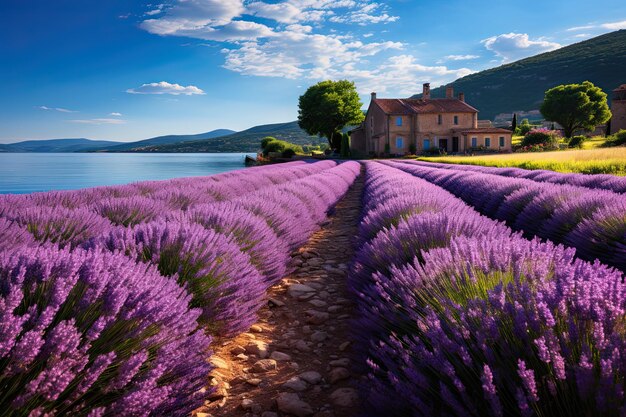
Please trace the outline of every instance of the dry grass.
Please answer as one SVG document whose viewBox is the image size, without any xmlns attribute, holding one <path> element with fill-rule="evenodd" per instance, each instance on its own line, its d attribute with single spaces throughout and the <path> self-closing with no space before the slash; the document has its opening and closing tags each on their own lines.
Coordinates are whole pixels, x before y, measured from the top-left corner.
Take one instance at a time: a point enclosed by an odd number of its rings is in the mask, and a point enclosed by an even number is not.
<svg viewBox="0 0 626 417">
<path fill-rule="evenodd" d="M 527 169 L 543 169 L 561 172 L 575 172 L 589 174 L 609 174 L 626 176 L 626 147 L 600 148 L 592 148 L 596 143 L 589 143 L 590 149 L 557 151 L 540 153 L 520 153 L 474 156 L 421 157 L 417 159 L 434 162 L 479 165 L 499 167 L 517 167 Z"/>
</svg>

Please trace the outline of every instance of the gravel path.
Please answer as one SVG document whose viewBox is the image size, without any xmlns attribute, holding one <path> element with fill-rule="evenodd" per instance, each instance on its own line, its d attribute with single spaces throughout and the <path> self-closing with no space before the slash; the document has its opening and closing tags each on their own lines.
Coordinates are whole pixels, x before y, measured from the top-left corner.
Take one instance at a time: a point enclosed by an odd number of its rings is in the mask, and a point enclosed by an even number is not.
<svg viewBox="0 0 626 417">
<path fill-rule="evenodd" d="M 350 364 L 351 343 L 349 339 L 349 327 L 353 306 L 346 291 L 346 273 L 354 252 L 353 243 L 357 234 L 363 183 L 361 174 L 325 225 L 293 256 L 294 272 L 268 291 L 268 306 L 260 310 L 260 320 L 250 330 L 233 340 L 215 342 L 211 360 L 216 367 L 211 376 L 211 383 L 218 387 L 201 409 L 195 412 L 196 417 L 225 416 L 272 417 L 285 416 L 346 417 L 355 415 L 359 403 Z"/>
</svg>

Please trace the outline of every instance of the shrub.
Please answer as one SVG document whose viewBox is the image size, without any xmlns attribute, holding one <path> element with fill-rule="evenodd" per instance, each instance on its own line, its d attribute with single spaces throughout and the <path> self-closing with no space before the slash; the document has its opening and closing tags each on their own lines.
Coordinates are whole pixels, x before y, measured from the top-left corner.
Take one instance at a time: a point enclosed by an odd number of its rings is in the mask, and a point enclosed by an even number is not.
<svg viewBox="0 0 626 417">
<path fill-rule="evenodd" d="M 409 150 L 409 154 L 414 155 L 416 154 L 417 150 L 415 143 L 410 143 L 408 149 Z"/>
<path fill-rule="evenodd" d="M 518 134 L 523 136 L 525 135 L 532 130 L 532 124 L 531 126 L 528 119 L 523 119 L 517 130 Z"/>
<path fill-rule="evenodd" d="M 35 246 L 35 242 L 33 236 L 28 232 L 26 228 L 20 226 L 16 223 L 0 217 L 0 251 L 7 249 L 19 249 L 22 245 L 31 246 Z"/>
<path fill-rule="evenodd" d="M 265 149 L 270 142 L 278 141 L 278 139 L 269 135 L 261 140 L 261 148 L 264 149 Z"/>
<path fill-rule="evenodd" d="M 587 140 L 587 137 L 583 135 L 576 135 L 578 136 L 574 136 L 569 140 L 568 145 L 569 148 L 581 148 L 583 147 L 583 143 Z"/>
<path fill-rule="evenodd" d="M 120 251 L 138 261 L 155 264 L 162 275 L 175 277 L 181 285 L 186 286 L 193 295 L 191 306 L 202 308 L 203 312 L 199 321 L 212 332 L 227 335 L 233 335 L 248 328 L 256 319 L 256 311 L 260 308 L 265 288 L 261 275 L 252 265 L 248 254 L 243 253 L 233 239 L 197 224 L 182 222 L 156 221 L 138 225 L 131 229 L 120 228 L 89 242 L 88 247 L 101 247 L 113 251 Z"/>
<path fill-rule="evenodd" d="M 289 251 L 285 244 L 268 225 L 264 218 L 248 210 L 243 209 L 239 204 L 232 202 L 199 206 L 188 213 L 188 218 L 193 222 L 231 237 L 238 243 L 241 250 L 249 254 L 251 261 L 264 276 L 268 286 L 281 279 L 286 273 L 286 268 L 289 258 Z"/>
<path fill-rule="evenodd" d="M 624 129 L 623 129 L 618 132 L 608 137 L 606 142 L 604 146 L 620 146 L 626 144 L 626 130 Z"/>
<path fill-rule="evenodd" d="M 113 224 L 125 226 L 133 226 L 137 224 L 154 220 L 158 216 L 163 214 L 166 210 L 166 206 L 160 201 L 140 196 L 132 196 L 134 197 L 114 198 L 106 199 L 99 202 L 94 205 L 94 211 L 104 217 L 110 220 Z"/>
<path fill-rule="evenodd" d="M 521 145 L 523 147 L 527 147 L 538 146 L 542 147 L 546 150 L 558 149 L 559 139 L 560 141 L 560 136 L 558 132 L 542 128 L 532 130 L 527 133 L 522 140 Z"/>
<path fill-rule="evenodd" d="M 270 152 L 274 152 L 283 153 L 287 150 L 292 150 L 293 154 L 298 153 L 303 153 L 303 150 L 301 146 L 297 145 L 281 140 L 276 139 L 274 138 L 270 138 L 274 140 L 265 141 L 265 146 L 262 146 L 263 155 L 267 156 Z M 269 139 L 270 137 L 263 139 Z"/>
<path fill-rule="evenodd" d="M 293 148 L 288 148 L 283 151 L 282 156 L 284 158 L 290 158 L 297 154 Z"/>
<path fill-rule="evenodd" d="M 21 210 L 8 217 L 28 230 L 36 240 L 42 243 L 49 242 L 60 246 L 73 248 L 100 234 L 109 230 L 112 226 L 108 220 L 95 213 L 85 209 L 69 209 L 61 207 L 36 206 Z"/>
<path fill-rule="evenodd" d="M 372 300 L 381 327 L 388 335 L 371 351 L 370 400 L 389 415 L 549 415 L 594 414 L 612 415 L 624 400 L 622 386 L 626 368 L 621 356 L 626 346 L 622 331 L 625 295 L 620 273 L 604 266 L 573 259 L 574 251 L 535 241 L 495 237 L 490 240 L 458 238 L 448 247 L 425 252 L 423 264 L 416 262 L 400 268 L 392 268 L 393 280 L 375 274 L 376 287 Z M 408 317 L 398 325 L 384 318 L 397 316 L 397 306 L 401 306 Z M 402 393 L 402 402 L 392 393 Z"/>
<path fill-rule="evenodd" d="M 72 252 L 55 248 L 38 248 L 21 249 L 18 253 L 0 252 L 0 378 L 3 387 L 0 405 L 3 415 L 113 415 L 126 416 L 149 415 L 187 415 L 202 403 L 203 398 L 196 393 L 204 385 L 209 368 L 206 361 L 210 339 L 198 330 L 196 320 L 201 311 L 188 308 L 190 297 L 171 279 L 163 277 L 152 267 L 136 263 L 120 254 L 77 249 Z"/>
</svg>

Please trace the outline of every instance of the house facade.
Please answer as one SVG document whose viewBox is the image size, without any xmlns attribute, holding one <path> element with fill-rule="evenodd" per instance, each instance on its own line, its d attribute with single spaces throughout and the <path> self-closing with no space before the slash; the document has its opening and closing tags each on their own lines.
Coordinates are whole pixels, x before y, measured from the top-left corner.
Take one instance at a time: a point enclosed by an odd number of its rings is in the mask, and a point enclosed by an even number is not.
<svg viewBox="0 0 626 417">
<path fill-rule="evenodd" d="M 365 120 L 359 127 L 351 131 L 351 149 L 354 155 L 379 155 L 383 154 L 404 155 L 414 151 L 418 153 L 435 149 L 444 150 L 448 153 L 462 153 L 481 148 L 503 151 L 511 151 L 512 131 L 490 127 L 479 126 L 478 110 L 466 103 L 462 92 L 455 98 L 452 86 L 446 89 L 446 98 L 430 98 L 430 86 L 427 82 L 423 87 L 423 99 L 379 99 L 373 92 Z"/>
</svg>

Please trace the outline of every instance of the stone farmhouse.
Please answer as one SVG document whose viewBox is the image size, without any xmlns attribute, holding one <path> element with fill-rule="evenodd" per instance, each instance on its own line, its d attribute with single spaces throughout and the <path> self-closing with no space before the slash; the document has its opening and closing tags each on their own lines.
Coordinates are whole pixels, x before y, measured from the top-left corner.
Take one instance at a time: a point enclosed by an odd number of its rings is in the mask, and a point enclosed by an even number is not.
<svg viewBox="0 0 626 417">
<path fill-rule="evenodd" d="M 512 150 L 512 132 L 502 128 L 486 127 L 478 121 L 478 110 L 465 102 L 464 94 L 460 93 L 455 99 L 452 86 L 446 88 L 446 98 L 431 98 L 429 82 L 423 85 L 423 97 L 419 99 L 379 99 L 373 92 L 365 120 L 360 126 L 350 132 L 351 138 L 351 150 L 354 155 L 380 155 L 384 154 L 399 155 L 409 154 L 413 150 L 417 153 L 437 149 L 444 150 L 448 153 L 464 153 L 483 148 L 497 151 L 508 152 Z"/>
</svg>

